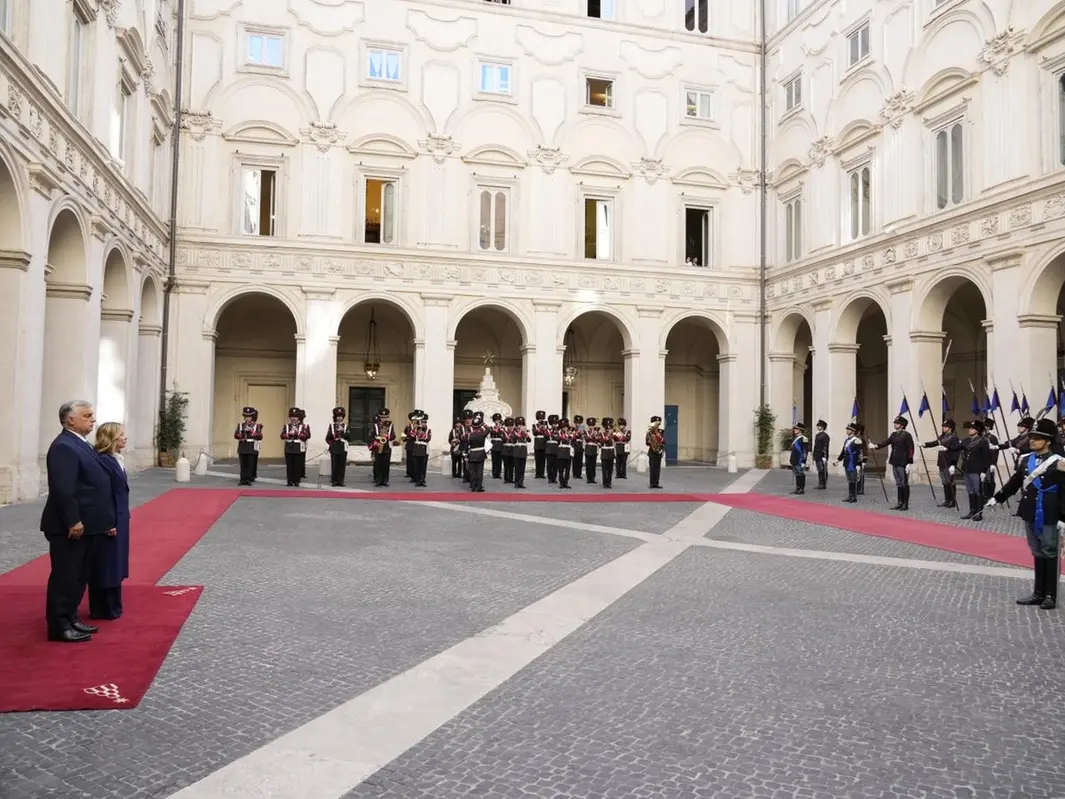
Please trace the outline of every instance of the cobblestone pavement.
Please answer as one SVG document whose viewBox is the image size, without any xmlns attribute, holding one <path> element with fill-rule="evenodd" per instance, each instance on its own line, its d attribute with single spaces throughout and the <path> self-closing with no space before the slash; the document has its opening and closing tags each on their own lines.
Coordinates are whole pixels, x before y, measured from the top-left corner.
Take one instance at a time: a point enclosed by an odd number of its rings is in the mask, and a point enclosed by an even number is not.
<svg viewBox="0 0 1065 799">
<path fill-rule="evenodd" d="M 985 513 L 983 522 L 973 523 L 960 518 L 969 510 L 963 484 L 959 486 L 959 502 L 963 505 L 962 510 L 938 508 L 936 504 L 944 500 L 940 484 L 935 484 L 936 498 L 934 502 L 927 483 L 912 485 L 911 490 L 910 510 L 903 514 L 911 518 L 959 527 L 972 528 L 1024 537 L 1024 523 L 1013 515 L 1017 507 L 1016 500 L 1011 501 L 1011 508 L 1001 507 Z M 879 479 L 871 475 L 867 477 L 865 494 L 858 505 L 841 503 L 847 492 L 846 480 L 841 471 L 833 470 L 830 474 L 827 490 L 821 491 L 812 488 L 816 483 L 816 472 L 809 473 L 805 495 L 793 497 L 799 500 L 833 505 L 852 511 L 870 511 L 897 514 L 889 510 L 896 502 L 895 487 L 889 476 L 884 482 L 890 502 L 885 502 Z M 760 482 L 757 492 L 778 495 L 789 495 L 794 488 L 793 476 L 789 470 L 776 469 Z"/>
<path fill-rule="evenodd" d="M 1047 614 L 1012 604 L 1029 582 L 981 571 L 987 560 L 731 509 L 705 539 L 840 553 L 842 560 L 804 559 L 693 546 L 501 685 L 361 783 L 349 782 L 351 799 L 420 799 L 550 797 L 554 799 L 804 797 L 1065 797 L 1065 744 L 1059 719 L 1065 685 L 1054 676 L 1064 657 L 1065 610 Z M 559 519 L 663 534 L 699 504 L 477 503 L 487 509 L 550 519 L 554 525 L 403 503 L 281 498 L 239 500 L 163 581 L 207 587 L 141 707 L 130 711 L 0 715 L 0 796 L 4 799 L 137 799 L 169 795 L 485 630 L 623 554 L 669 543 L 556 526 Z M 0 568 L 10 568 L 43 552 L 38 503 L 0 509 Z M 736 475 L 683 467 L 667 471 L 668 491 L 720 491 Z M 174 486 L 171 472 L 153 471 L 132 476 L 134 498 L 142 502 Z M 933 569 L 854 562 L 861 554 L 920 560 Z M 755 490 L 786 494 L 788 474 L 769 474 Z M 335 795 L 273 793 L 264 787 L 262 799 L 335 799 Z M 203 477 L 192 486 L 232 486 L 230 478 Z M 935 563 L 968 565 L 971 573 L 936 571 Z M 452 480 L 436 475 L 432 483 L 451 491 Z"/>
</svg>

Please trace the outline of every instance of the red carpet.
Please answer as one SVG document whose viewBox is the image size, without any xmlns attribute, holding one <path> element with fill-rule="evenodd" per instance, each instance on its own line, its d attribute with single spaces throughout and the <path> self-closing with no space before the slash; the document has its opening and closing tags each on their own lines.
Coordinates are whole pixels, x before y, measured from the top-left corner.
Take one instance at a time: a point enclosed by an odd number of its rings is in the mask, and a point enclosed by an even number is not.
<svg viewBox="0 0 1065 799">
<path fill-rule="evenodd" d="M 594 493 L 574 493 L 568 492 L 536 493 L 519 491 L 474 493 L 467 491 L 444 492 L 390 491 L 358 493 L 326 491 L 322 490 L 244 489 L 241 494 L 246 497 L 271 498 L 299 498 L 369 500 L 393 501 L 535 503 L 545 502 L 558 503 L 697 503 L 709 501 L 712 495 L 706 494 L 633 493 L 617 493 L 606 490 L 598 490 Z"/>
<path fill-rule="evenodd" d="M 130 576 L 125 585 L 155 585 L 193 547 L 240 495 L 237 490 L 193 489 L 175 489 L 133 510 L 131 523 Z M 45 586 L 50 569 L 49 557 L 44 555 L 0 576 L 0 588 L 15 586 Z M 48 546 L 42 534 L 40 539 L 42 550 Z"/>
<path fill-rule="evenodd" d="M 751 493 L 747 494 L 725 494 L 712 496 L 708 500 L 727 506 L 872 536 L 882 537 L 985 559 L 1015 566 L 1031 567 L 1033 561 L 1024 538 L 975 529 L 958 527 L 919 520 L 902 514 L 895 515 L 833 507 L 814 502 Z"/>
<path fill-rule="evenodd" d="M 200 595 L 203 587 L 128 586 L 123 589 L 124 616 L 116 622 L 92 622 L 101 628 L 89 643 L 61 644 L 46 641 L 43 617 L 44 585 L 33 587 L 0 587 L 0 607 L 4 608 L 5 623 L 0 642 L 0 712 L 117 709 L 135 708 L 151 685 Z M 87 606 L 82 608 L 82 618 L 88 620 Z"/>
</svg>

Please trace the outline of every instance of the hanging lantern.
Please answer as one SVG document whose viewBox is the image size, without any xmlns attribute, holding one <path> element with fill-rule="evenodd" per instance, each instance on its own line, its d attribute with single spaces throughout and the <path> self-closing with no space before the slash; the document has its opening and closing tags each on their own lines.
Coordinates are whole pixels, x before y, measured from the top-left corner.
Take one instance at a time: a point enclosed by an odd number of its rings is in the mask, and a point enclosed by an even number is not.
<svg viewBox="0 0 1065 799">
<path fill-rule="evenodd" d="M 572 387 L 576 382 L 579 372 L 576 355 L 575 337 L 571 327 L 566 333 L 565 342 L 565 349 L 563 355 L 563 382 L 566 387 Z"/>
<path fill-rule="evenodd" d="M 374 381 L 379 373 L 381 364 L 377 333 L 377 327 L 374 315 L 374 311 L 371 307 L 371 312 L 370 319 L 368 323 L 366 343 L 364 351 L 363 369 L 364 373 L 369 381 Z"/>
</svg>

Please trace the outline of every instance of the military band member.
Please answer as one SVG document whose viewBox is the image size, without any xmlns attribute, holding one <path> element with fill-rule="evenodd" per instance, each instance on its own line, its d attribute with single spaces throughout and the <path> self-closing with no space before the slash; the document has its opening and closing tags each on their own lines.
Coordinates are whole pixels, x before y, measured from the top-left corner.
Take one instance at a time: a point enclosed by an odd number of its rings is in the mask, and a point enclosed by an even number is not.
<svg viewBox="0 0 1065 799">
<path fill-rule="evenodd" d="M 474 412 L 468 408 L 463 410 L 461 415 L 462 427 L 462 431 L 460 439 L 460 450 L 462 459 L 463 473 L 463 482 L 470 483 L 469 462 L 468 457 L 469 453 L 468 440 L 471 429 Z"/>
<path fill-rule="evenodd" d="M 584 461 L 584 471 L 587 484 L 597 484 L 596 469 L 599 453 L 601 433 L 598 424 L 598 420 L 594 417 L 586 417 L 584 431 L 581 437 L 583 443 Z"/>
<path fill-rule="evenodd" d="M 452 428 L 448 435 L 448 440 L 451 463 L 451 478 L 463 477 L 463 462 L 461 444 L 464 431 L 461 417 L 455 417 Z"/>
<path fill-rule="evenodd" d="M 284 452 L 286 467 L 287 486 L 298 487 L 304 473 L 306 454 L 306 443 L 310 437 L 310 427 L 301 421 L 301 412 L 299 408 L 291 407 L 288 413 L 288 422 L 281 430 L 281 438 L 284 442 Z"/>
<path fill-rule="evenodd" d="M 503 420 L 502 433 L 502 458 L 503 478 L 504 484 L 510 484 L 514 483 L 513 440 L 515 421 L 513 417 L 508 417 Z"/>
<path fill-rule="evenodd" d="M 885 441 L 877 443 L 870 442 L 867 448 L 871 451 L 885 447 L 891 447 L 888 463 L 892 469 L 892 475 L 897 489 L 897 504 L 891 509 L 904 511 L 908 510 L 909 492 L 909 478 L 913 463 L 915 444 L 912 436 L 907 430 L 908 420 L 900 415 L 893 422 L 894 430 Z"/>
<path fill-rule="evenodd" d="M 571 445 L 572 450 L 571 463 L 571 474 L 573 478 L 578 480 L 582 478 L 584 461 L 584 436 L 586 431 L 585 418 L 579 414 L 574 414 L 573 421 L 570 431 L 572 440 Z"/>
<path fill-rule="evenodd" d="M 345 421 L 346 413 L 344 407 L 338 406 L 333 409 L 333 420 L 329 427 L 325 438 L 330 455 L 331 469 L 331 486 L 336 487 L 343 487 L 345 479 L 348 447 L 350 439 L 350 434 Z"/>
<path fill-rule="evenodd" d="M 414 441 L 413 458 L 413 467 L 414 483 L 416 487 L 426 487 L 426 481 L 429 457 L 429 448 L 432 436 L 428 423 L 429 417 L 424 411 L 418 411 L 418 415 L 414 421 L 413 437 Z"/>
<path fill-rule="evenodd" d="M 560 490 L 566 490 L 571 489 L 570 481 L 571 467 L 574 462 L 574 447 L 575 440 L 579 434 L 571 428 L 567 418 L 561 418 L 555 434 L 557 445 L 556 460 L 558 485 Z"/>
<path fill-rule="evenodd" d="M 862 444 L 862 448 L 859 460 L 857 491 L 858 496 L 864 495 L 868 460 L 866 445 L 868 444 L 868 439 L 865 426 L 860 423 L 856 423 L 856 435 Z"/>
<path fill-rule="evenodd" d="M 627 465 L 629 454 L 631 447 L 631 438 L 632 434 L 627 425 L 627 420 L 623 417 L 618 419 L 617 426 L 614 435 L 615 457 L 615 473 L 617 478 L 622 479 L 627 479 Z"/>
<path fill-rule="evenodd" d="M 825 420 L 818 420 L 816 424 L 817 431 L 814 437 L 813 446 L 813 457 L 818 477 L 817 491 L 827 489 L 828 463 L 831 442 L 830 435 L 826 432 L 827 426 Z"/>
<path fill-rule="evenodd" d="M 614 439 L 614 420 L 610 417 L 603 417 L 602 422 L 602 432 L 600 438 L 600 460 L 602 472 L 602 485 L 604 489 L 611 489 L 615 463 L 616 449 Z"/>
<path fill-rule="evenodd" d="M 858 487 L 863 453 L 866 448 L 860 435 L 858 425 L 855 421 L 846 427 L 846 437 L 842 448 L 835 462 L 843 464 L 848 484 L 848 495 L 842 502 L 857 503 Z"/>
<path fill-rule="evenodd" d="M 651 417 L 650 425 L 645 437 L 645 445 L 648 451 L 649 471 L 649 488 L 658 489 L 662 488 L 660 483 L 661 475 L 661 466 L 665 451 L 665 436 L 661 428 L 662 418 L 656 415 Z"/>
<path fill-rule="evenodd" d="M 510 429 L 509 436 L 511 451 L 511 479 L 516 489 L 526 489 L 524 484 L 528 451 L 532 438 L 526 427 L 525 417 L 518 416 L 516 420 L 509 420 L 513 425 Z"/>
<path fill-rule="evenodd" d="M 960 441 L 955 433 L 955 422 L 951 419 L 944 419 L 941 428 L 941 434 L 939 438 L 922 444 L 923 448 L 934 448 L 938 449 L 937 458 L 937 466 L 944 492 L 944 501 L 938 507 L 951 508 L 957 508 L 957 494 L 955 480 L 955 476 L 962 447 Z"/>
<path fill-rule="evenodd" d="M 990 445 L 984 434 L 984 424 L 979 420 L 974 420 L 964 423 L 969 437 L 958 444 L 964 455 L 963 469 L 969 504 L 969 513 L 963 516 L 964 520 L 982 521 L 982 509 L 986 498 L 981 495 L 986 484 L 987 472 L 990 463 Z"/>
<path fill-rule="evenodd" d="M 371 440 L 368 446 L 373 459 L 373 477 L 375 487 L 385 487 L 389 485 L 392 448 L 396 438 L 395 431 L 391 421 L 389 408 L 382 408 L 376 416 L 371 435 Z"/>
<path fill-rule="evenodd" d="M 236 428 L 234 437 L 238 442 L 237 449 L 240 473 L 238 486 L 251 486 L 257 475 L 257 463 L 263 437 L 263 426 L 258 421 L 258 412 L 254 407 L 248 406 L 242 409 L 243 420 Z"/>
<path fill-rule="evenodd" d="M 545 411 L 539 410 L 535 412 L 535 421 L 532 429 L 534 462 L 534 475 L 536 479 L 546 479 L 546 441 L 548 429 Z"/>
<path fill-rule="evenodd" d="M 557 451 L 558 439 L 557 435 L 560 418 L 557 414 L 550 414 L 547 418 L 547 434 L 545 438 L 545 471 L 546 477 L 549 483 L 554 484 L 557 479 Z"/>
<path fill-rule="evenodd" d="M 1052 420 L 1040 419 L 1029 432 L 1031 452 L 1024 456 L 1010 479 L 997 494 L 987 502 L 989 508 L 1005 501 L 1018 491 L 1023 491 L 1020 503 L 1020 517 L 1026 521 L 1027 540 L 1034 564 L 1034 586 L 1032 594 L 1016 601 L 1018 605 L 1037 606 L 1043 610 L 1055 609 L 1059 576 L 1059 548 L 1061 535 L 1065 527 L 1065 472 L 1061 471 L 1062 465 L 1061 457 L 1052 451 L 1056 431 Z"/>
<path fill-rule="evenodd" d="M 993 496 L 997 489 L 996 479 L 997 475 L 997 467 L 1001 447 L 1000 442 L 994 431 L 995 422 L 993 418 L 989 416 L 984 419 L 984 436 L 989 442 L 989 466 L 984 480 L 983 495 L 985 500 Z"/>
<path fill-rule="evenodd" d="M 303 458 L 300 460 L 301 464 L 300 479 L 303 480 L 307 479 L 306 464 L 306 455 L 304 450 Z M 305 425 L 306 413 L 305 409 L 298 409 L 298 418 L 300 423 Z M 310 428 L 307 424 L 307 431 L 308 441 L 310 438 Z"/>
<path fill-rule="evenodd" d="M 483 484 L 485 462 L 491 447 L 491 442 L 488 431 L 484 426 L 484 418 L 482 413 L 476 411 L 472 416 L 470 429 L 466 436 L 466 447 L 468 455 L 468 464 L 471 492 L 481 493 L 485 491 Z"/>
<path fill-rule="evenodd" d="M 492 415 L 491 419 L 493 424 L 489 429 L 489 434 L 491 441 L 491 474 L 493 479 L 500 479 L 502 475 L 503 457 L 503 427 L 502 422 L 503 418 L 501 414 L 497 412 Z"/>
<path fill-rule="evenodd" d="M 408 480 L 413 481 L 414 479 L 413 459 L 414 455 L 414 434 L 415 421 L 419 415 L 416 409 L 408 413 L 408 422 L 402 432 L 401 438 L 404 448 L 404 456 L 405 474 Z"/>
<path fill-rule="evenodd" d="M 806 472 L 808 468 L 808 461 L 810 450 L 809 440 L 804 432 L 804 424 L 800 421 L 796 421 L 792 429 L 793 439 L 790 450 L 790 466 L 794 477 L 795 487 L 791 494 L 800 495 L 805 493 Z"/>
</svg>

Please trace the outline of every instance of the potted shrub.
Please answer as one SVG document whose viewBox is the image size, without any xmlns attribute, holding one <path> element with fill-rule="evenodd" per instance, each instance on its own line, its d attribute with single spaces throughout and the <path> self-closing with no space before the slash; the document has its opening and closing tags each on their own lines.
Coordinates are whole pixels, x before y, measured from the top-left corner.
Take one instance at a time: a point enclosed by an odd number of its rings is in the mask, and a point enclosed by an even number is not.
<svg viewBox="0 0 1065 799">
<path fill-rule="evenodd" d="M 166 468 L 173 467 L 180 454 L 180 449 L 183 443 L 186 426 L 185 414 L 189 403 L 188 393 L 179 391 L 175 389 L 166 392 L 164 403 L 160 411 L 156 434 L 156 447 L 158 455 L 158 465 Z"/>
<path fill-rule="evenodd" d="M 754 410 L 755 418 L 756 447 L 755 466 L 760 469 L 772 469 L 774 460 L 773 449 L 774 442 L 773 437 L 776 418 L 769 405 L 764 405 Z"/>
</svg>

